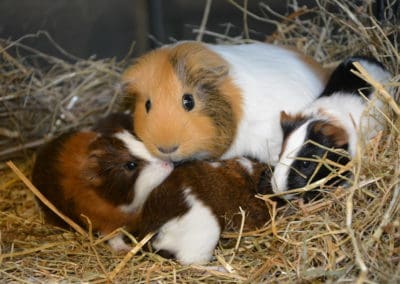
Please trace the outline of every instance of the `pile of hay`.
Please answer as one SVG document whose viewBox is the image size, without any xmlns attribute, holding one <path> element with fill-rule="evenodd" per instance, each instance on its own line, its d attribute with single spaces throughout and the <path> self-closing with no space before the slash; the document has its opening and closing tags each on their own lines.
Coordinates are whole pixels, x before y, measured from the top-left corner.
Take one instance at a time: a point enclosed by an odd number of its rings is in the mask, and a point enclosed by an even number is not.
<svg viewBox="0 0 400 284">
<path fill-rule="evenodd" d="M 206 266 L 182 266 L 152 253 L 136 250 L 127 255 L 118 255 L 110 251 L 104 240 L 50 226 L 43 223 L 31 193 L 21 179 L 4 164 L 0 165 L 0 282 L 40 283 L 53 281 L 72 282 L 121 282 L 126 283 L 155 282 L 314 282 L 400 282 L 400 146 L 398 105 L 392 101 L 390 106 L 395 115 L 388 117 L 388 129 L 364 148 L 363 153 L 351 165 L 354 177 L 347 188 L 328 190 L 323 199 L 307 204 L 297 201 L 277 210 L 272 202 L 266 201 L 266 208 L 275 218 L 261 230 L 249 233 L 225 233 L 215 253 L 216 258 Z M 71 128 L 89 126 L 101 115 L 117 108 L 116 100 L 121 94 L 117 79 L 126 62 L 108 60 L 79 60 L 72 63 L 46 55 L 23 45 L 23 41 L 13 42 L 0 40 L 1 67 L 0 80 L 0 160 L 12 157 L 20 170 L 29 176 L 33 158 L 28 150 L 42 144 L 50 136 L 59 134 Z M 381 22 L 372 17 L 371 3 L 363 0 L 359 7 L 347 0 L 319 0 L 317 9 L 297 6 L 297 1 L 292 0 L 293 13 L 273 21 L 278 28 L 266 41 L 295 46 L 330 67 L 351 54 L 370 54 L 381 60 L 395 76 L 391 87 L 399 88 L 400 71 L 399 37 L 400 30 L 393 7 L 388 7 Z M 262 14 L 246 13 L 245 19 L 251 17 L 267 22 L 274 12 L 261 3 Z M 230 2 L 243 10 L 235 1 Z M 379 86 L 381 94 L 386 91 Z M 223 35 L 225 41 L 230 35 Z M 24 158 L 15 159 L 23 154 Z M 200 28 L 203 33 L 208 30 Z"/>
</svg>

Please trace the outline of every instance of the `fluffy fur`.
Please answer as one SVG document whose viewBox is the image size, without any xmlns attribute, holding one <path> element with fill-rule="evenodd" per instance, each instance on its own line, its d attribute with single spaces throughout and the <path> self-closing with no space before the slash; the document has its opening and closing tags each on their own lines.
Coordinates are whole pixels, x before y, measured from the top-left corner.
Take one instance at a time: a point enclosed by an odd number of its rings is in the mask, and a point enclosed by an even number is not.
<svg viewBox="0 0 400 284">
<path fill-rule="evenodd" d="M 140 213 L 132 224 L 132 231 L 142 237 L 151 232 L 157 232 L 153 245 L 156 249 L 175 256 L 178 261 L 184 264 L 203 263 L 209 261 L 220 236 L 222 230 L 231 228 L 238 229 L 241 223 L 240 207 L 246 212 L 245 230 L 251 230 L 262 227 L 270 218 L 268 211 L 263 201 L 253 196 L 260 190 L 271 193 L 271 187 L 269 183 L 271 175 L 269 167 L 263 164 L 250 161 L 243 158 L 220 161 L 219 164 L 202 161 L 194 161 L 183 164 L 175 169 L 171 174 L 160 186 L 153 190 L 144 204 Z"/>
<path fill-rule="evenodd" d="M 166 160 L 177 161 L 200 158 L 220 158 L 227 159 L 238 156 L 249 156 L 264 162 L 277 163 L 282 137 L 279 129 L 279 112 L 282 108 L 292 112 L 300 110 L 318 96 L 322 91 L 325 81 L 324 77 L 325 73 L 317 63 L 296 52 L 280 47 L 262 43 L 231 46 L 213 45 L 195 42 L 181 42 L 157 49 L 141 57 L 136 64 L 126 70 L 123 79 L 127 91 L 134 99 L 134 129 L 138 136 L 145 144 L 152 154 Z"/>
<path fill-rule="evenodd" d="M 38 154 L 33 170 L 32 179 L 33 183 L 58 209 L 78 223 L 86 227 L 87 223 L 83 215 L 89 218 L 93 229 L 103 234 L 107 234 L 129 223 L 136 210 L 141 206 L 149 192 L 166 178 L 171 172 L 173 167 L 170 163 L 153 158 L 142 144 L 136 140 L 134 136 L 123 129 L 122 132 L 112 133 L 102 135 L 96 132 L 74 132 L 62 135 L 45 145 Z M 41 206 L 43 210 L 46 221 L 65 228 L 66 224 L 45 206 Z M 130 248 L 123 242 L 121 235 L 109 242 L 113 249 L 120 250 Z"/>
<path fill-rule="evenodd" d="M 353 62 L 358 61 L 374 79 L 384 83 L 390 79 L 390 75 L 381 64 L 373 59 L 364 57 L 351 57 L 338 66 L 332 75 L 325 89 L 317 99 L 303 110 L 295 115 L 290 115 L 285 112 L 281 112 L 281 128 L 285 138 L 282 146 L 279 163 L 275 168 L 272 181 L 274 191 L 279 192 L 303 187 L 309 183 L 328 176 L 332 169 L 323 166 L 319 167 L 316 159 L 326 158 L 339 164 L 346 164 L 356 153 L 358 138 L 363 137 L 366 141 L 376 135 L 378 130 L 382 130 L 383 126 L 378 110 L 383 108 L 383 103 L 375 96 L 371 86 L 351 72 Z M 335 183 L 336 179 L 332 179 L 329 184 Z M 369 106 L 368 101 L 374 106 Z M 348 152 L 349 156 L 342 152 Z"/>
</svg>

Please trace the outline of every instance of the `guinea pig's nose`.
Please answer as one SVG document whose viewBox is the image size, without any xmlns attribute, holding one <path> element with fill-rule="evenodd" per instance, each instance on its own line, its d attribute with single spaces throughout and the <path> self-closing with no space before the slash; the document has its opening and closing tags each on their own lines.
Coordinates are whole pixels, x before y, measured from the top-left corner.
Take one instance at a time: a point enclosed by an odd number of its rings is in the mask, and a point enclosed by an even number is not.
<svg viewBox="0 0 400 284">
<path fill-rule="evenodd" d="M 174 145 L 170 147 L 158 147 L 158 149 L 161 153 L 166 154 L 170 154 L 176 151 L 179 147 L 178 145 Z"/>
</svg>

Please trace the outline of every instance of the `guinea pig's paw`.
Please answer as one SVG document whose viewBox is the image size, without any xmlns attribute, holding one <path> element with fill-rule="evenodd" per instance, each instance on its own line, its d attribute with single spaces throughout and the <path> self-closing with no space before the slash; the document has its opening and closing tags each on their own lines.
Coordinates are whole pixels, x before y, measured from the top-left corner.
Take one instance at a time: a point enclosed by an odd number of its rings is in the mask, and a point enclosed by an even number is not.
<svg viewBox="0 0 400 284">
<path fill-rule="evenodd" d="M 108 243 L 112 249 L 114 251 L 119 253 L 128 252 L 133 248 L 124 242 L 123 237 L 122 235 L 117 235 L 117 236 L 109 240 L 108 239 Z"/>
<path fill-rule="evenodd" d="M 193 264 L 203 265 L 208 263 L 211 259 L 213 254 L 213 250 L 184 250 L 186 251 L 181 251 L 176 254 L 176 258 L 180 264 L 184 265 L 188 265 Z"/>
</svg>

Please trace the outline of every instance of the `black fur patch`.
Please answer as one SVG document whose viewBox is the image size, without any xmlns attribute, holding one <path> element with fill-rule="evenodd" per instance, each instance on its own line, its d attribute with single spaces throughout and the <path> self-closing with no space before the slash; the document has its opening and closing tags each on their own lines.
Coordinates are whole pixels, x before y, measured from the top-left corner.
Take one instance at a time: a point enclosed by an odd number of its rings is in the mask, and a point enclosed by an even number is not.
<svg viewBox="0 0 400 284">
<path fill-rule="evenodd" d="M 282 131 L 283 131 L 283 140 L 287 140 L 286 139 L 290 133 L 291 133 L 305 123 L 309 118 L 310 117 L 305 117 L 301 119 L 285 120 L 283 120 L 281 119 L 280 123 Z"/>
<path fill-rule="evenodd" d="M 323 158 L 326 154 L 326 159 L 333 161 L 339 164 L 344 165 L 348 163 L 350 159 L 346 156 L 341 155 L 331 151 L 321 148 L 318 144 L 330 149 L 334 148 L 337 149 L 334 140 L 324 135 L 320 132 L 314 129 L 315 124 L 322 122 L 320 121 L 315 121 L 308 125 L 306 138 L 307 136 L 311 142 L 312 140 L 316 144 L 309 142 L 303 145 L 298 154 L 298 158 L 302 160 L 296 160 L 292 163 L 288 178 L 288 188 L 292 189 L 296 188 L 300 188 L 328 176 L 332 172 L 329 168 L 323 165 L 315 172 L 318 166 L 318 162 L 311 161 L 305 162 L 303 160 Z M 325 185 L 331 185 L 336 182 L 340 178 L 333 178 Z M 348 151 L 348 143 L 339 148 Z"/>
<path fill-rule="evenodd" d="M 352 69 L 357 70 L 353 63 L 361 60 L 371 62 L 369 63 L 377 65 L 383 69 L 385 69 L 382 63 L 373 58 L 364 56 L 353 56 L 345 60 L 335 69 L 331 75 L 329 80 L 324 90 L 319 97 L 329 96 L 336 92 L 342 92 L 358 94 L 358 89 L 362 92 L 364 96 L 369 97 L 373 90 L 372 86 L 358 76 L 351 72 Z"/>
</svg>

